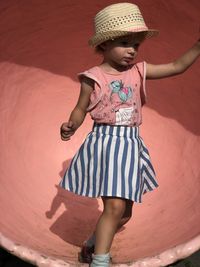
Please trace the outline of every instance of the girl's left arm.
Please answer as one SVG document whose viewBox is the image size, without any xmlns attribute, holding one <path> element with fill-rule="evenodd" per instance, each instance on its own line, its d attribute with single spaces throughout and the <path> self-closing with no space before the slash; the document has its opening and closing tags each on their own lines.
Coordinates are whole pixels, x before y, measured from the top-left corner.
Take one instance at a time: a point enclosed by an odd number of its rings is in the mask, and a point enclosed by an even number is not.
<svg viewBox="0 0 200 267">
<path fill-rule="evenodd" d="M 152 64 L 147 63 L 146 78 L 149 79 L 157 79 L 172 76 L 182 73 L 188 69 L 195 61 L 199 56 L 200 54 L 200 38 L 193 46 L 192 48 L 191 48 L 180 57 L 172 62 L 167 64 L 154 65 Z"/>
</svg>

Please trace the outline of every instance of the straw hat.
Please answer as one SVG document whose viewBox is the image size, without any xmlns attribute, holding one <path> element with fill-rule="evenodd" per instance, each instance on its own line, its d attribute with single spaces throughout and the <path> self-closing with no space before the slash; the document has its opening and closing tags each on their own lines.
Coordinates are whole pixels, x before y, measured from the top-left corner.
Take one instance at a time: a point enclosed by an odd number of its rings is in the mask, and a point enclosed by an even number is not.
<svg viewBox="0 0 200 267">
<path fill-rule="evenodd" d="M 91 37 L 88 44 L 94 47 L 108 40 L 114 39 L 118 37 L 127 35 L 131 33 L 142 32 L 146 32 L 145 38 L 149 38 L 158 34 L 158 30 L 148 29 L 145 23 L 141 13 L 137 5 L 130 3 L 119 3 L 113 4 L 108 6 L 97 13 L 94 20 L 95 24 L 95 35 Z"/>
</svg>

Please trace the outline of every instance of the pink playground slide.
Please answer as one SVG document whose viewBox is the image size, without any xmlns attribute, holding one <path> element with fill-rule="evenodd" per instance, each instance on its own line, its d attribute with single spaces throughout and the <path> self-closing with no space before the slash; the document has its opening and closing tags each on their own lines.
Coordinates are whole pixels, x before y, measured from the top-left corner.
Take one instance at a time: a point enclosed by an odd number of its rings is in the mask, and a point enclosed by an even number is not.
<svg viewBox="0 0 200 267">
<path fill-rule="evenodd" d="M 0 140 L 1 151 L 0 170 L 0 245 L 14 254 L 40 267 L 85 266 L 78 263 L 77 256 L 83 241 L 89 236 L 102 210 L 101 200 L 77 196 L 58 187 L 61 178 L 72 157 L 92 127 L 92 122 L 89 116 L 69 143 L 60 140 L 60 124 L 68 118 L 69 113 L 76 102 L 79 91 L 79 85 L 76 74 L 92 66 L 100 60 L 87 44 L 87 40 L 93 33 L 92 19 L 98 10 L 109 4 L 122 1 L 100 0 L 78 0 L 74 1 L 62 0 L 37 1 L 33 0 L 0 0 L 0 119 L 1 123 Z M 114 266 L 149 267 L 165 266 L 191 254 L 200 248 L 200 170 L 199 166 L 200 144 L 200 126 L 199 122 L 200 112 L 200 92 L 199 88 L 200 64 L 198 60 L 185 74 L 173 78 L 147 82 L 148 103 L 143 110 L 143 124 L 140 132 L 149 149 L 157 175 L 159 186 L 154 192 L 144 195 L 142 204 L 133 204 L 133 218 L 116 236 L 111 250 Z M 159 29 L 159 36 L 148 41 L 141 47 L 139 60 L 145 60 L 152 63 L 165 63 L 177 57 L 194 43 L 199 35 L 199 20 L 200 0 L 172 0 L 165 1 L 157 0 L 137 0 L 133 2 L 139 6 L 149 27 Z"/>
</svg>

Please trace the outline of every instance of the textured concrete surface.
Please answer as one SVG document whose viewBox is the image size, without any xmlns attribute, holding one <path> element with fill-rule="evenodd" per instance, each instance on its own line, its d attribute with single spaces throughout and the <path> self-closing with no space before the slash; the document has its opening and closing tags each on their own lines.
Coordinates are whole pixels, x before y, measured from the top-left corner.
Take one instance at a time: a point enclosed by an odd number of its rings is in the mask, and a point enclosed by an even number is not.
<svg viewBox="0 0 200 267">
<path fill-rule="evenodd" d="M 10 254 L 6 251 L 4 249 L 0 248 L 0 267 L 30 267 L 35 265 L 33 265 L 23 261 L 20 259 Z M 177 262 L 172 265 L 168 265 L 167 267 L 200 267 L 200 251 L 197 251 L 197 252 L 193 254 L 189 257 L 183 260 Z"/>
</svg>

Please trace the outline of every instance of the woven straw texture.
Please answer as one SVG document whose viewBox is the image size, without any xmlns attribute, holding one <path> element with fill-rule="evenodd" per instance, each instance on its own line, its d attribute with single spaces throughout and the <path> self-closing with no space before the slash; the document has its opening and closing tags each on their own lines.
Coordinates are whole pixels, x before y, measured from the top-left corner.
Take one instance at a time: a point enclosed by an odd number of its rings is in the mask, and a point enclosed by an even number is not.
<svg viewBox="0 0 200 267">
<path fill-rule="evenodd" d="M 89 41 L 90 46 L 96 46 L 107 40 L 115 38 L 136 32 L 146 32 L 146 38 L 149 38 L 157 34 L 159 32 L 156 30 L 148 29 L 145 23 L 142 15 L 137 5 L 129 3 L 117 3 L 119 4 L 114 4 L 107 7 L 102 10 L 96 14 L 95 19 L 95 34 Z"/>
</svg>

